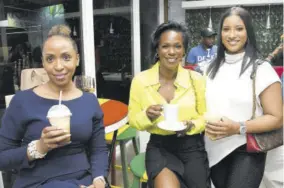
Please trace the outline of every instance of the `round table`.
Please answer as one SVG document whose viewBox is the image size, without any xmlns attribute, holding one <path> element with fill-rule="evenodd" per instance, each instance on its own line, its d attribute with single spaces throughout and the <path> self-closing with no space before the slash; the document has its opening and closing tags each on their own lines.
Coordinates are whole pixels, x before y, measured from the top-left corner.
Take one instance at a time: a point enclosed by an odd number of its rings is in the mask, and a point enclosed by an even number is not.
<svg viewBox="0 0 284 188">
<path fill-rule="evenodd" d="M 104 119 L 105 133 L 107 134 L 115 131 L 124 126 L 128 121 L 128 106 L 122 102 L 110 99 L 106 99 L 100 98 L 98 100 L 104 114 Z"/>
<path fill-rule="evenodd" d="M 128 121 L 128 117 L 124 117 L 124 118 L 117 122 L 113 124 L 109 125 L 105 125 L 105 132 L 106 134 L 111 133 L 118 130 L 120 128 L 124 126 Z"/>
</svg>

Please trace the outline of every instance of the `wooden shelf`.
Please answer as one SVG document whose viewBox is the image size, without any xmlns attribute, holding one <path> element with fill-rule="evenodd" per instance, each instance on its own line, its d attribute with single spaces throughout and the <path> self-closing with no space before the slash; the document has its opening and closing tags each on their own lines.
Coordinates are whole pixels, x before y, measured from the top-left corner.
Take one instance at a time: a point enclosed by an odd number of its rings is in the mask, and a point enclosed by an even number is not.
<svg viewBox="0 0 284 188">
<path fill-rule="evenodd" d="M 129 6 L 125 6 L 123 7 L 117 7 L 101 9 L 94 9 L 93 14 L 96 15 L 102 15 L 119 14 L 123 14 L 130 13 L 131 11 L 131 7 Z M 74 12 L 72 13 L 67 13 L 63 16 L 66 18 L 79 18 L 80 16 L 80 12 Z"/>
</svg>

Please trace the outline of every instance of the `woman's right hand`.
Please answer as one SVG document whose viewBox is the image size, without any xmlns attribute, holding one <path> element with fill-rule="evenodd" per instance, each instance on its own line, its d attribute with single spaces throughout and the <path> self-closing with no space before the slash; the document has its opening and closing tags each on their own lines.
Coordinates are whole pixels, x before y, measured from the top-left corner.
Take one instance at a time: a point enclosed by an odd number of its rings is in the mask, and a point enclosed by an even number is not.
<svg viewBox="0 0 284 188">
<path fill-rule="evenodd" d="M 160 115 L 161 117 L 161 113 L 163 109 L 162 106 L 163 105 L 152 105 L 148 107 L 146 111 L 146 114 L 151 121 L 152 121 L 159 117 Z"/>
<path fill-rule="evenodd" d="M 46 126 L 42 131 L 41 137 L 38 143 L 37 144 L 37 148 L 38 152 L 42 153 L 42 154 L 46 153 L 51 150 L 56 148 L 60 147 L 69 140 L 70 141 L 71 134 L 62 129 L 52 126 Z"/>
</svg>

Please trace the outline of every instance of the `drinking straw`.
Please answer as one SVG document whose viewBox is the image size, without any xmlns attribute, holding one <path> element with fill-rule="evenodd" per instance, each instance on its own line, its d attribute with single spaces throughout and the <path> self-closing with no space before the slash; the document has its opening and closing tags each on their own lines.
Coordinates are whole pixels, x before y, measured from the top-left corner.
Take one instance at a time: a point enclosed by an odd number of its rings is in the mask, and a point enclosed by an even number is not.
<svg viewBox="0 0 284 188">
<path fill-rule="evenodd" d="M 59 101 L 59 105 L 61 105 L 62 97 L 62 90 L 60 90 Z"/>
</svg>

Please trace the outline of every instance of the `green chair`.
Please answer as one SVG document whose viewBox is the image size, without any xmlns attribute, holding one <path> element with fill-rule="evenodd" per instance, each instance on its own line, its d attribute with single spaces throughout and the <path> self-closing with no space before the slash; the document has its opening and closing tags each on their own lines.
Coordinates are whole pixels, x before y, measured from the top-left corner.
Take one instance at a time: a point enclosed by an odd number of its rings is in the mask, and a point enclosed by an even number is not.
<svg viewBox="0 0 284 188">
<path fill-rule="evenodd" d="M 124 188 L 129 188 L 129 183 L 128 174 L 127 172 L 128 170 L 127 154 L 126 147 L 126 143 L 131 140 L 132 140 L 133 145 L 136 156 L 139 152 L 138 143 L 137 144 L 136 133 L 136 129 L 129 127 L 117 137 L 117 141 L 119 142 L 121 154 L 121 162 L 123 177 Z"/>
<path fill-rule="evenodd" d="M 144 185 L 143 188 L 145 185 L 145 184 L 148 180 L 147 173 L 146 175 L 145 158 L 145 153 L 141 153 L 134 157 L 130 163 L 130 169 L 132 172 L 134 177 L 133 182 L 131 188 L 140 188 L 140 184 Z"/>
<path fill-rule="evenodd" d="M 136 156 L 139 152 L 138 143 L 137 144 L 136 134 L 137 130 L 133 128 L 128 126 L 127 124 L 128 127 L 122 130 L 121 133 L 118 134 L 116 140 L 117 142 L 120 146 L 121 160 L 121 167 L 123 176 L 123 180 L 124 188 L 129 188 L 129 184 L 128 173 L 127 174 L 128 169 L 127 154 L 126 147 L 126 143 L 131 140 L 132 140 L 133 145 Z M 111 173 L 112 177 L 115 176 L 115 168 L 119 168 L 120 166 L 116 165 L 115 164 L 115 157 L 113 157 L 112 166 L 112 171 Z M 111 135 L 108 135 L 110 136 L 106 137 L 107 141 L 110 141 Z M 115 178 L 112 178 L 112 184 L 115 183 Z"/>
</svg>

